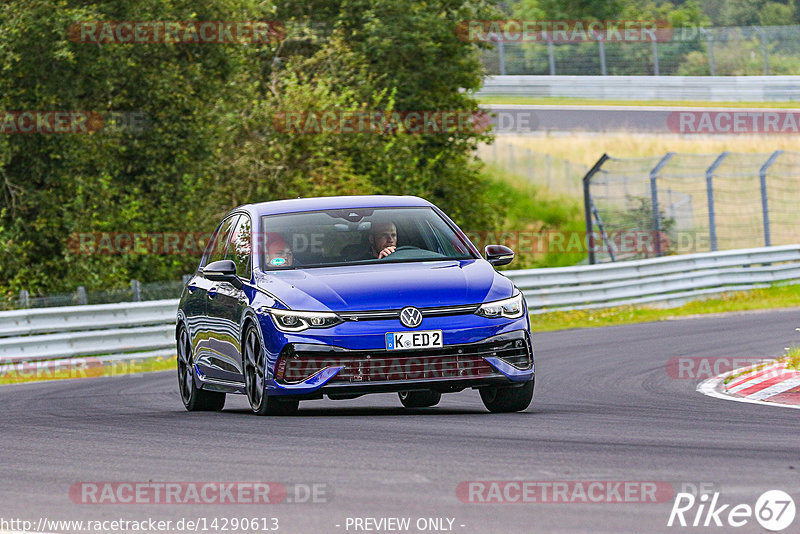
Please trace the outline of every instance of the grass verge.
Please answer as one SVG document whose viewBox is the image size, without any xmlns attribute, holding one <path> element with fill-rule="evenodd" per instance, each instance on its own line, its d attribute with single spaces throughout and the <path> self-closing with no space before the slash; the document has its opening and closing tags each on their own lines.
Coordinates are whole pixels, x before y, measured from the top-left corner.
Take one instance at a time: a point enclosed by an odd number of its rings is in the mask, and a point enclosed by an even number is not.
<svg viewBox="0 0 800 534">
<path fill-rule="evenodd" d="M 177 356 L 164 358 L 160 357 L 143 360 L 117 361 L 102 361 L 95 357 L 74 358 L 66 360 L 54 360 L 38 362 L 31 362 L 11 363 L 0 366 L 0 385 L 68 379 L 87 379 L 108 376 L 134 376 L 151 372 L 176 369 Z"/>
<path fill-rule="evenodd" d="M 788 361 L 786 367 L 788 369 L 800 370 L 800 347 L 796 346 L 791 346 L 788 351 L 786 357 Z"/>
<path fill-rule="evenodd" d="M 504 215 L 498 232 L 482 232 L 478 229 L 464 228 L 469 237 L 481 251 L 486 244 L 500 244 L 508 246 L 516 252 L 516 259 L 507 269 L 571 266 L 585 260 L 587 256 L 586 252 L 560 251 L 550 251 L 537 245 L 533 237 L 551 233 L 562 233 L 567 236 L 584 231 L 583 212 L 581 203 L 572 197 L 552 191 L 543 186 L 534 185 L 524 178 L 505 171 L 491 164 L 485 164 L 485 173 L 489 179 L 489 188 L 486 194 L 486 201 L 491 205 L 502 207 Z"/>
<path fill-rule="evenodd" d="M 675 308 L 661 308 L 652 305 L 626 306 L 592 310 L 557 311 L 531 316 L 533 332 L 541 332 L 571 329 L 609 326 L 667 320 L 705 314 L 800 306 L 800 284 L 793 285 L 777 285 L 768 288 L 726 293 L 708 299 L 691 302 Z M 800 366 L 800 356 L 796 357 Z"/>
<path fill-rule="evenodd" d="M 796 108 L 796 102 L 724 102 L 667 100 L 614 100 L 579 98 L 561 97 L 537 97 L 515 96 L 479 96 L 477 99 L 480 104 L 515 105 L 580 105 L 603 106 L 645 106 L 678 107 L 727 108 L 761 108 L 792 109 Z"/>
</svg>

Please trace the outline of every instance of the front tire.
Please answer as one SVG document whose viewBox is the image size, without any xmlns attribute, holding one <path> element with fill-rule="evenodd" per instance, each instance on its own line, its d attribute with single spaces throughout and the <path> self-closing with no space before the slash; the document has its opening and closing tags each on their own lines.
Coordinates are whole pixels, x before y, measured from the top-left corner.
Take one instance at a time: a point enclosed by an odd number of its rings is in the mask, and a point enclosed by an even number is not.
<svg viewBox="0 0 800 534">
<path fill-rule="evenodd" d="M 534 390 L 534 378 L 522 386 L 512 387 L 485 387 L 480 389 L 481 398 L 486 408 L 493 413 L 505 413 L 522 411 L 528 408 L 532 401 Z"/>
<path fill-rule="evenodd" d="M 243 347 L 244 356 L 243 360 L 247 396 L 252 410 L 257 415 L 290 415 L 296 413 L 300 402 L 296 400 L 282 400 L 268 396 L 266 388 L 266 358 L 255 326 L 250 324 L 246 331 Z"/>
<path fill-rule="evenodd" d="M 198 388 L 195 382 L 194 374 L 193 353 L 187 330 L 182 326 L 179 332 L 177 343 L 178 360 L 177 364 L 179 387 L 181 398 L 185 407 L 188 411 L 221 411 L 225 405 L 226 393 L 207 391 Z"/>
<path fill-rule="evenodd" d="M 414 408 L 431 407 L 437 405 L 441 399 L 441 393 L 436 391 L 429 390 L 427 391 L 402 391 L 397 393 L 403 406 L 407 408 Z"/>
</svg>

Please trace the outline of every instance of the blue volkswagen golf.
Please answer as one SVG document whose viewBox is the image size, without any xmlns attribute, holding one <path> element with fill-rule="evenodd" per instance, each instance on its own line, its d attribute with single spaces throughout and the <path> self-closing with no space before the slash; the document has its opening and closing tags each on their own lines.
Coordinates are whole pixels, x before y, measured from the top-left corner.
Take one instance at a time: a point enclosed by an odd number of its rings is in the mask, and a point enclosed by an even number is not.
<svg viewBox="0 0 800 534">
<path fill-rule="evenodd" d="M 349 196 L 274 201 L 237 207 L 224 218 L 211 238 L 197 270 L 184 288 L 178 310 L 176 330 L 180 395 L 187 410 L 222 410 L 227 394 L 245 394 L 255 414 L 292 414 L 305 399 L 352 399 L 368 393 L 397 392 L 402 406 L 418 408 L 437 405 L 442 394 L 477 388 L 486 408 L 493 412 L 522 411 L 530 405 L 534 389 L 534 364 L 530 323 L 524 298 L 511 281 L 493 269 L 514 259 L 514 251 L 499 245 L 486 246 L 485 259 L 459 228 L 438 208 L 422 198 L 406 196 Z"/>
</svg>

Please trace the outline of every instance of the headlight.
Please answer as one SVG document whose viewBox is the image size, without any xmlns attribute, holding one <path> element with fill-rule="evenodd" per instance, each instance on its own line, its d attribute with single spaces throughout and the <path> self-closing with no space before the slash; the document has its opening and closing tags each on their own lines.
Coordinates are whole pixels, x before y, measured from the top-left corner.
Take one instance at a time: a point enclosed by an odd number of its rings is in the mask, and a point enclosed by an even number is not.
<svg viewBox="0 0 800 534">
<path fill-rule="evenodd" d="M 277 328 L 283 331 L 292 332 L 297 332 L 302 331 L 308 328 L 327 328 L 339 324 L 344 321 L 336 314 L 331 312 L 311 312 L 280 310 L 269 308 L 261 308 L 259 312 L 269 314 Z"/>
<path fill-rule="evenodd" d="M 480 306 L 475 313 L 488 318 L 520 318 L 523 314 L 523 295 L 520 293 L 515 296 L 507 299 L 486 303 Z"/>
</svg>

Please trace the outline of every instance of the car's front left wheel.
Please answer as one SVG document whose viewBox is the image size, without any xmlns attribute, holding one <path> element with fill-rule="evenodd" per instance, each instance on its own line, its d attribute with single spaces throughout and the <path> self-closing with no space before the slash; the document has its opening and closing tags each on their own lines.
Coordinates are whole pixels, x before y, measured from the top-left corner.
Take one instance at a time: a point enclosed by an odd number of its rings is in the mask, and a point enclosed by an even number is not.
<svg viewBox="0 0 800 534">
<path fill-rule="evenodd" d="M 258 415 L 289 415 L 295 413 L 300 405 L 298 400 L 285 400 L 268 396 L 266 389 L 266 358 L 255 326 L 251 323 L 246 330 L 243 347 L 243 358 L 246 392 L 252 411 Z"/>
<path fill-rule="evenodd" d="M 177 340 L 177 364 L 179 388 L 183 404 L 188 411 L 221 411 L 225 405 L 226 393 L 207 391 L 198 388 L 194 379 L 193 352 L 186 326 L 182 326 L 179 332 Z"/>
<path fill-rule="evenodd" d="M 503 413 L 523 411 L 531 404 L 533 398 L 534 388 L 534 381 L 533 379 L 520 386 L 492 387 L 485 387 L 480 389 L 480 395 L 485 406 L 491 413 Z"/>
</svg>

